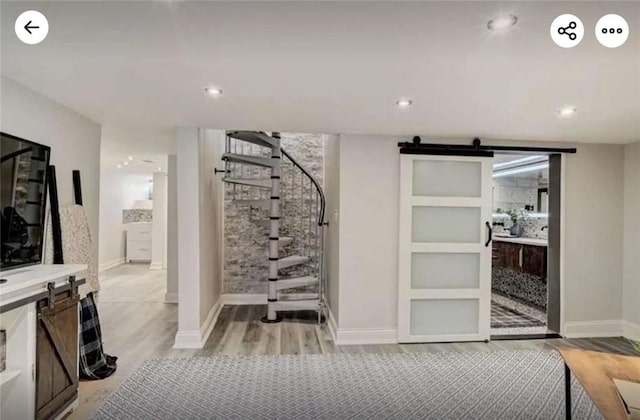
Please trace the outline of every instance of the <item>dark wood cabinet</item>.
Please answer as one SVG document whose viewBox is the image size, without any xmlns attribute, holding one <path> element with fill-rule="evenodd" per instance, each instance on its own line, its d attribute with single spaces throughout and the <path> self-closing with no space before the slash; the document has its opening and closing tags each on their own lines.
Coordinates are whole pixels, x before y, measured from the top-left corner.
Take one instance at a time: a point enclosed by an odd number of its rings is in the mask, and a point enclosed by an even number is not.
<svg viewBox="0 0 640 420">
<path fill-rule="evenodd" d="M 53 418 L 61 412 L 77 397 L 78 379 L 78 368 L 77 364 L 78 348 L 78 296 L 69 291 L 56 294 L 52 308 L 48 306 L 48 299 L 43 299 L 37 303 L 38 312 L 36 346 L 36 419 L 48 419 Z"/>
<path fill-rule="evenodd" d="M 501 267 L 508 268 L 534 275 L 539 277 L 546 278 L 547 268 L 547 248 L 543 246 L 527 245 L 508 242 L 493 241 L 493 263 L 495 267 Z"/>
<path fill-rule="evenodd" d="M 547 247 L 524 245 L 523 247 L 522 270 L 527 273 L 543 278 L 547 278 Z"/>
<path fill-rule="evenodd" d="M 498 257 L 494 259 L 494 265 L 501 267 L 511 268 L 516 269 L 520 269 L 520 252 L 522 245 L 504 242 L 494 242 L 493 248 L 494 250 L 494 255 Z"/>
</svg>

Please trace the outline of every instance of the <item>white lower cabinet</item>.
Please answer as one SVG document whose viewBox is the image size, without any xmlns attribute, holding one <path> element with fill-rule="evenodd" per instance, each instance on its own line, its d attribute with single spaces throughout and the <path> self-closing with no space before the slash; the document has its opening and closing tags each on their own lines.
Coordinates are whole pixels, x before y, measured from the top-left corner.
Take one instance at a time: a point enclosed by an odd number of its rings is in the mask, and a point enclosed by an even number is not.
<svg viewBox="0 0 640 420">
<path fill-rule="evenodd" d="M 151 222 L 140 222 L 138 223 L 131 223 L 126 225 L 126 258 L 127 262 L 151 262 Z"/>
</svg>

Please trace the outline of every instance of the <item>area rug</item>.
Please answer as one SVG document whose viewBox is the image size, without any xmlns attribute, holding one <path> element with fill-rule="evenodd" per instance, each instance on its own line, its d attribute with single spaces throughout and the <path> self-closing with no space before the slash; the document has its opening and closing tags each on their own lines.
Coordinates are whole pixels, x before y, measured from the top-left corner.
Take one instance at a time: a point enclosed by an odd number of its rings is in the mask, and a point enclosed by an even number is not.
<svg viewBox="0 0 640 420">
<path fill-rule="evenodd" d="M 562 360 L 554 351 L 507 351 L 503 352 L 476 352 L 304 355 L 200 358 L 148 360 L 110 396 L 93 416 L 94 420 L 109 419 L 397 419 L 564 419 L 564 372 Z M 572 385 L 573 415 L 576 419 L 601 419 L 599 413 L 575 378 Z"/>
<path fill-rule="evenodd" d="M 492 299 L 491 306 L 491 328 L 511 328 L 534 327 L 542 327 L 546 325 L 546 323 L 513 308 L 501 304 Z"/>
</svg>

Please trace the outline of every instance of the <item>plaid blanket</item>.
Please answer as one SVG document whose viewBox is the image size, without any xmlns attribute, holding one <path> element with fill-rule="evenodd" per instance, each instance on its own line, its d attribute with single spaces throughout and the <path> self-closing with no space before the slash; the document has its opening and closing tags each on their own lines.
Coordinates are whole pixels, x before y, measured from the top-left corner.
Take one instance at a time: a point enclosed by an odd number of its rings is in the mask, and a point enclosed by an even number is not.
<svg viewBox="0 0 640 420">
<path fill-rule="evenodd" d="M 80 318 L 81 325 L 80 344 L 80 378 L 93 380 L 106 378 L 112 375 L 117 369 L 117 357 L 106 355 L 103 350 L 102 336 L 98 314 L 94 298 L 93 293 L 89 293 L 85 298 L 80 301 L 81 305 Z"/>
</svg>

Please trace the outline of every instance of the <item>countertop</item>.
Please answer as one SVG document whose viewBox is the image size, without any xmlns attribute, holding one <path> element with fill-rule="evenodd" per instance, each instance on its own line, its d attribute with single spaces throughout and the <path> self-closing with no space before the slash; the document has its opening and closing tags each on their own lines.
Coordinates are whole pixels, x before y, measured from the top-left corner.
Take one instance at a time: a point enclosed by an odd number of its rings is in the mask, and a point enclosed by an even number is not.
<svg viewBox="0 0 640 420">
<path fill-rule="evenodd" d="M 502 237 L 493 235 L 493 241 L 500 242 L 505 242 L 525 245 L 542 246 L 546 247 L 548 243 L 546 239 L 525 238 L 521 237 Z"/>
<path fill-rule="evenodd" d="M 1 278 L 8 281 L 0 285 L 0 306 L 4 306 L 10 303 L 24 299 L 32 295 L 36 295 L 47 290 L 47 283 L 52 282 L 58 287 L 68 282 L 69 276 L 78 275 L 87 269 L 87 265 L 79 264 L 63 264 L 59 265 L 40 264 L 31 266 L 7 271 L 0 273 Z"/>
</svg>

